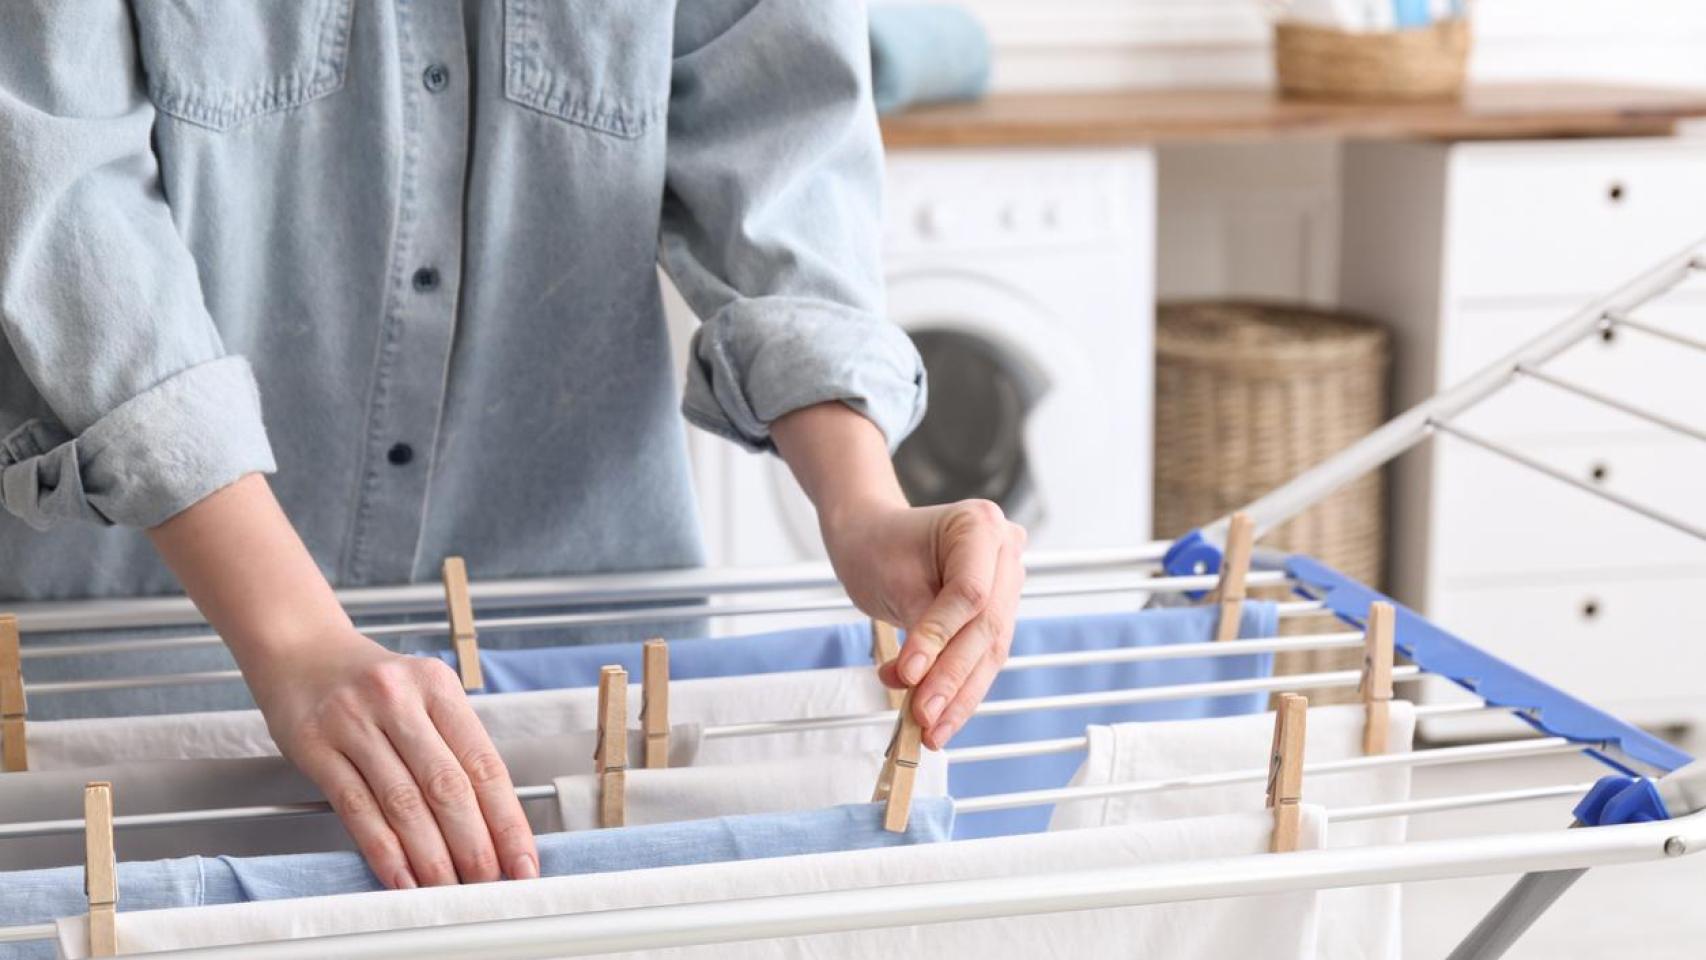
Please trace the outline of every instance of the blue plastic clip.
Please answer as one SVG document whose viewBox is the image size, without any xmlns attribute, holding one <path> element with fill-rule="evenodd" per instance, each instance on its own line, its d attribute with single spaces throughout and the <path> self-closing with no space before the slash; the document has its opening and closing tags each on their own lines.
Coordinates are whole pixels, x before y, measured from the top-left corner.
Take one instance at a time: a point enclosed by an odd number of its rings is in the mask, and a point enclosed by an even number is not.
<svg viewBox="0 0 1706 960">
<path fill-rule="evenodd" d="M 1598 780 L 1573 810 L 1574 818 L 1583 825 L 1598 826 L 1668 820 L 1670 816 L 1654 782 L 1649 778 L 1608 775 Z"/>
<path fill-rule="evenodd" d="M 1222 561 L 1222 550 L 1204 536 L 1200 530 L 1195 530 L 1175 540 L 1162 558 L 1163 570 L 1170 576 L 1185 576 L 1214 574 L 1219 572 Z"/>
</svg>

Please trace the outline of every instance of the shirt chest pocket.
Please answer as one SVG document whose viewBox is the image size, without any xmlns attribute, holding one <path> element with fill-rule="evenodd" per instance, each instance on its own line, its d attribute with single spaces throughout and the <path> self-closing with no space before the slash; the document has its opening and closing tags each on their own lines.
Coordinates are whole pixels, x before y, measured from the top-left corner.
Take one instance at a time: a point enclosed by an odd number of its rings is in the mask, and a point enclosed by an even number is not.
<svg viewBox="0 0 1706 960">
<path fill-rule="evenodd" d="M 570 123 L 625 139 L 638 138 L 660 122 L 667 109 L 672 58 L 674 0 L 505 0 L 505 94 L 513 101 Z"/>
<path fill-rule="evenodd" d="M 139 43 L 150 98 L 162 113 L 212 129 L 225 130 L 263 115 L 290 110 L 338 90 L 345 80 L 353 0 L 133 0 Z"/>
</svg>

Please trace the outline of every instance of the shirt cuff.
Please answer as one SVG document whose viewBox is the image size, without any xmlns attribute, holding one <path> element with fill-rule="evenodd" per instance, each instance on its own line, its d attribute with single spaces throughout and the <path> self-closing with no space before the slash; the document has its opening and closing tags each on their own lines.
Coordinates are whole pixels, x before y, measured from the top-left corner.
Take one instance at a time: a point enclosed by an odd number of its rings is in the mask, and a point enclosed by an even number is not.
<svg viewBox="0 0 1706 960">
<path fill-rule="evenodd" d="M 115 408 L 75 438 L 57 423 L 41 419 L 28 421 L 0 441 L 0 505 L 38 530 L 66 520 L 80 520 L 106 525 L 153 527 L 250 472 L 273 472 L 276 467 L 263 424 L 257 386 L 247 361 L 234 355 L 188 368 Z"/>
<path fill-rule="evenodd" d="M 891 453 L 919 423 L 925 411 L 928 384 L 921 358 L 905 332 L 891 322 L 839 305 L 776 299 L 738 300 L 694 333 L 682 409 L 688 421 L 755 451 L 773 449 L 769 424 L 790 412 L 823 402 L 840 401 L 870 420 L 883 432 Z"/>
</svg>

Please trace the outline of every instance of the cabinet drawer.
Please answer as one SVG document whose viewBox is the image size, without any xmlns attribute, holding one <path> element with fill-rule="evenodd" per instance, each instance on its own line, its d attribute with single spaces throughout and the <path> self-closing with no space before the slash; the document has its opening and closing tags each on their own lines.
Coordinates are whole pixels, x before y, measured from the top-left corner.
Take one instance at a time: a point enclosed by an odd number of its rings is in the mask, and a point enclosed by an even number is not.
<svg viewBox="0 0 1706 960">
<path fill-rule="evenodd" d="M 1476 586 L 1493 576 L 1622 570 L 1706 571 L 1706 542 L 1452 437 L 1434 438 L 1433 557 L 1436 582 L 1443 587 Z M 1706 445 L 1685 438 L 1667 439 L 1605 437 L 1569 442 L 1510 441 L 1509 445 L 1542 462 L 1696 525 L 1706 525 Z"/>
<path fill-rule="evenodd" d="M 1610 289 L 1706 234 L 1706 146 L 1682 140 L 1634 140 L 1461 145 L 1452 149 L 1449 172 L 1447 289 L 1449 298 L 1557 295 L 1588 299 Z"/>
<path fill-rule="evenodd" d="M 1548 372 L 1689 425 L 1706 429 L 1706 355 L 1641 332 L 1626 329 L 1584 340 L 1541 368 Z M 1572 436 L 1618 432 L 1671 435 L 1661 427 L 1547 384 L 1522 377 L 1459 419 L 1466 426 L 1501 435 Z M 1440 390 L 1461 381 L 1566 318 L 1571 310 L 1553 305 L 1515 307 L 1463 307 L 1450 312 L 1441 336 Z M 1659 299 L 1636 314 L 1642 321 L 1706 341 L 1706 298 L 1692 292 Z"/>
<path fill-rule="evenodd" d="M 1706 715 L 1706 605 L 1695 601 L 1706 587 L 1706 577 L 1689 579 L 1588 581 L 1580 585 L 1540 585 L 1512 588 L 1447 590 L 1436 593 L 1430 608 L 1431 618 L 1454 633 L 1571 694 L 1636 723 L 1673 723 Z"/>
</svg>

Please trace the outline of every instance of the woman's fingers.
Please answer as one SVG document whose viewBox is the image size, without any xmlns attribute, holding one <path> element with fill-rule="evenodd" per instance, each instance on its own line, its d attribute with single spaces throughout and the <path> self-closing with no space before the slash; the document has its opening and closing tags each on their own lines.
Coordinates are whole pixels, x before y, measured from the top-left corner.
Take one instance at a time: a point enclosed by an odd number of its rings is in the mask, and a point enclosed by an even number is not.
<svg viewBox="0 0 1706 960">
<path fill-rule="evenodd" d="M 956 506 L 937 531 L 935 544 L 942 587 L 920 618 L 909 628 L 907 640 L 899 658 L 899 676 L 905 683 L 916 686 L 929 674 L 942 651 L 982 612 L 996 588 L 996 577 L 1008 526 L 998 506 L 988 501 L 967 501 Z"/>
<path fill-rule="evenodd" d="M 323 747 L 310 751 L 301 761 L 301 767 L 320 789 L 354 840 L 365 861 L 381 882 L 393 889 L 410 889 L 419 886 L 400 841 L 382 814 L 376 798 L 364 779 L 348 759 L 333 749 Z"/>
<path fill-rule="evenodd" d="M 533 834 L 506 768 L 489 737 L 461 691 L 453 688 L 452 694 L 439 697 L 428 704 L 428 715 L 449 751 L 457 758 L 471 786 L 483 824 L 493 845 L 499 864 L 510 879 L 531 879 L 539 876 L 539 859 Z"/>
<path fill-rule="evenodd" d="M 421 791 L 462 883 L 500 880 L 501 872 L 493 842 L 467 771 L 427 715 L 424 705 L 406 714 L 389 718 L 384 731 Z M 474 759 L 482 768 L 503 767 L 494 752 Z"/>
<path fill-rule="evenodd" d="M 1020 528 L 1004 522 L 1003 539 L 988 604 L 951 640 L 918 688 L 913 700 L 927 745 L 938 750 L 965 724 L 1004 664 L 1011 641 L 1018 600 L 1024 577 L 1022 561 L 1024 538 Z"/>
<path fill-rule="evenodd" d="M 381 814 L 400 841 L 414 876 L 422 886 L 455 885 L 459 880 L 455 864 L 428 800 L 412 773 L 381 730 L 373 728 L 361 735 L 340 739 L 339 748 L 354 765 L 377 801 Z"/>
</svg>

